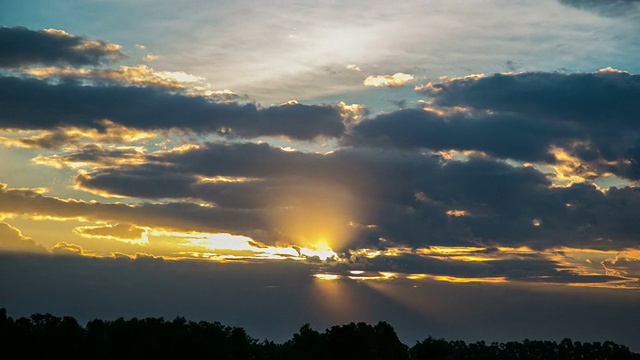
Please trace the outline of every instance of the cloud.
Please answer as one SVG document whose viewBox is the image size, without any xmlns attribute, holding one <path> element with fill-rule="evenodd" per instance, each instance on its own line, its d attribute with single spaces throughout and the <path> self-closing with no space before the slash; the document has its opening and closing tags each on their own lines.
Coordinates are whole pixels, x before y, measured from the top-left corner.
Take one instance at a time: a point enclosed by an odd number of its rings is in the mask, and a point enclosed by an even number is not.
<svg viewBox="0 0 640 360">
<path fill-rule="evenodd" d="M 33 159 L 34 163 L 44 165 L 48 165 L 57 168 L 77 168 L 89 166 L 97 167 L 110 166 L 115 166 L 127 164 L 133 164 L 145 162 L 143 151 L 136 147 L 121 147 L 109 146 L 107 147 L 96 144 L 86 144 L 79 146 L 70 152 L 61 155 L 55 154 L 47 157 L 40 155 Z M 70 144 L 70 141 L 63 144 Z"/>
<path fill-rule="evenodd" d="M 46 253 L 46 249 L 29 238 L 22 235 L 22 233 L 16 228 L 4 222 L 0 222 L 0 252 L 17 252 L 40 253 Z"/>
<path fill-rule="evenodd" d="M 600 263 L 608 275 L 609 274 L 613 276 L 631 277 L 635 277 L 637 284 L 640 277 L 640 258 L 627 255 L 628 254 L 622 254 L 614 257 L 610 257 L 604 260 Z"/>
<path fill-rule="evenodd" d="M 76 179 L 77 188 L 97 193 L 135 198 L 201 201 L 227 209 L 261 211 L 265 220 L 285 214 L 303 213 L 310 219 L 317 215 L 317 221 L 341 229 L 342 239 L 335 244 L 336 248 L 385 247 L 400 244 L 416 247 L 431 245 L 485 246 L 522 245 L 534 248 L 551 248 L 559 246 L 583 246 L 587 248 L 620 249 L 637 246 L 635 234 L 640 228 L 631 220 L 640 209 L 640 194 L 635 187 L 613 188 L 604 193 L 594 185 L 576 183 L 565 187 L 553 186 L 547 175 L 532 167 L 515 166 L 486 157 L 472 156 L 465 160 L 445 160 L 433 154 L 386 149 L 341 149 L 328 154 L 321 154 L 287 151 L 264 144 L 232 144 L 209 143 L 179 151 L 164 151 L 147 154 L 136 164 L 101 166 L 98 170 L 79 175 Z M 300 231 L 284 231 L 281 223 L 267 221 L 264 228 L 289 236 Z M 464 216 L 451 216 L 452 211 L 464 212 Z M 626 207 L 617 206 L 625 198 Z"/>
<path fill-rule="evenodd" d="M 490 76 L 472 76 L 450 79 L 417 87 L 418 92 L 431 98 L 423 110 L 404 110 L 380 115 L 373 119 L 361 122 L 352 128 L 350 138 L 345 140 L 347 144 L 382 146 L 410 149 L 424 148 L 434 150 L 479 151 L 497 158 L 549 164 L 565 172 L 562 176 L 570 177 L 569 170 L 582 180 L 612 174 L 632 180 L 640 179 L 640 145 L 640 128 L 635 120 L 640 116 L 636 101 L 640 94 L 640 76 L 609 68 L 597 72 L 571 74 L 532 72 L 513 74 L 497 74 Z"/>
<path fill-rule="evenodd" d="M 551 252 L 539 252 L 526 248 L 494 248 L 432 247 L 419 249 L 393 248 L 377 252 L 370 249 L 351 251 L 348 263 L 337 263 L 333 266 L 327 266 L 327 271 L 355 281 L 361 277 L 380 275 L 375 273 L 391 273 L 386 279 L 406 278 L 410 280 L 433 279 L 454 282 L 501 282 L 512 281 L 536 283 L 573 284 L 599 284 L 603 285 L 636 287 L 638 279 L 608 272 L 597 266 L 584 271 L 577 264 L 567 262 L 564 256 L 550 256 Z M 367 269 L 363 274 L 353 274 L 354 269 Z"/>
<path fill-rule="evenodd" d="M 33 31 L 23 27 L 0 27 L 0 67 L 15 68 L 40 64 L 47 65 L 69 65 L 73 66 L 96 65 L 116 61 L 125 57 L 119 45 L 112 44 L 98 40 L 89 40 L 83 37 L 72 35 L 61 30 L 50 29 Z"/>
<path fill-rule="evenodd" d="M 498 158 L 532 161 L 553 161 L 553 157 L 549 154 L 548 147 L 552 144 L 564 145 L 581 135 L 572 127 L 559 122 L 546 122 L 517 116 L 510 114 L 482 114 L 476 115 L 465 112 L 458 112 L 442 115 L 435 112 L 412 109 L 406 109 L 387 114 L 383 114 L 369 120 L 363 121 L 352 128 L 350 136 L 346 141 L 347 144 L 366 146 L 380 146 L 405 149 L 415 149 L 424 148 L 436 151 L 447 150 L 472 150 L 484 152 Z"/>
<path fill-rule="evenodd" d="M 348 105 L 341 101 L 338 105 L 341 111 L 344 122 L 347 126 L 351 126 L 361 121 L 367 117 L 370 113 L 369 109 L 367 109 L 364 105 L 360 104 L 352 104 Z"/>
<path fill-rule="evenodd" d="M 183 71 L 172 71 L 174 72 L 167 71 L 161 71 L 156 73 L 156 75 L 165 80 L 170 80 L 187 83 L 198 82 L 206 79 L 202 78 L 204 77 L 200 77 L 190 74 Z"/>
<path fill-rule="evenodd" d="M 65 242 L 63 241 L 56 244 L 52 249 L 52 253 L 59 255 L 79 255 L 81 256 L 86 254 L 82 246 Z"/>
<path fill-rule="evenodd" d="M 181 71 L 158 71 L 145 65 L 135 65 L 133 66 L 121 66 L 117 68 L 89 68 L 57 67 L 34 67 L 20 70 L 23 75 L 28 75 L 50 82 L 74 82 L 94 86 L 98 85 L 147 86 L 155 86 L 167 88 L 168 91 L 175 92 L 185 95 L 203 97 L 212 102 L 228 102 L 242 99 L 239 95 L 228 89 L 220 90 L 213 90 L 210 84 L 206 83 L 204 78 Z M 248 100 L 248 96 L 244 95 L 243 100 Z"/>
<path fill-rule="evenodd" d="M 633 104 L 640 91 L 640 76 L 610 69 L 594 73 L 577 73 L 571 74 L 557 73 L 531 72 L 512 74 L 497 74 L 490 76 L 460 78 L 428 86 L 419 92 L 434 97 L 437 105 L 444 106 L 465 106 L 482 109 L 505 112 L 524 113 L 547 120 L 582 122 L 596 126 L 606 120 L 612 121 L 618 131 L 627 130 L 636 126 L 633 120 L 640 112 Z"/>
<path fill-rule="evenodd" d="M 640 11 L 640 1 L 636 0 L 558 0 L 561 4 L 590 11 L 604 16 L 615 17 L 622 17 L 638 15 Z"/>
<path fill-rule="evenodd" d="M 224 232 L 233 234 L 242 233 L 252 234 L 253 231 L 268 230 L 266 215 L 259 210 L 238 210 L 213 207 L 206 207 L 191 203 L 177 203 L 155 204 L 146 203 L 130 205 L 118 203 L 114 204 L 91 202 L 70 199 L 66 200 L 54 197 L 45 196 L 35 191 L 27 189 L 10 189 L 3 185 L 0 194 L 0 213 L 35 219 L 73 220 L 82 220 L 105 221 L 119 223 L 132 223 L 138 226 L 143 227 L 181 231 Z"/>
<path fill-rule="evenodd" d="M 149 53 L 143 57 L 143 61 L 148 62 L 158 61 L 159 60 L 163 58 L 162 56 L 152 53 Z"/>
<path fill-rule="evenodd" d="M 145 229 L 129 224 L 114 224 L 116 225 L 96 226 L 88 226 L 76 227 L 74 230 L 82 236 L 88 237 L 109 238 L 113 238 L 127 240 L 140 240 L 146 232 Z"/>
<path fill-rule="evenodd" d="M 52 218 L 61 220 L 76 219 L 134 224 L 135 228 L 127 225 L 82 227 L 81 232 L 96 236 L 127 236 L 143 227 L 180 231 L 229 232 L 249 236 L 265 243 L 294 244 L 305 237 L 296 227 L 285 227 L 273 218 L 283 208 L 288 209 L 281 214 L 288 224 L 297 224 L 306 230 L 318 231 L 350 219 L 351 242 L 331 243 L 332 248 L 345 250 L 343 259 L 349 259 L 349 267 L 336 263 L 336 271 L 365 268 L 369 271 L 389 271 L 451 281 L 481 281 L 502 278 L 506 281 L 518 281 L 622 286 L 637 280 L 635 272 L 619 273 L 607 272 L 597 266 L 583 271 L 572 255 L 549 256 L 560 248 L 570 246 L 588 254 L 588 249 L 596 249 L 609 257 L 625 249 L 637 247 L 635 215 L 640 208 L 640 196 L 635 189 L 612 189 L 605 194 L 592 187 L 577 185 L 567 188 L 550 188 L 545 185 L 544 178 L 531 169 L 519 169 L 485 160 L 450 161 L 446 164 L 427 168 L 413 159 L 391 158 L 380 161 L 381 154 L 370 154 L 370 158 L 353 154 L 338 154 L 325 169 L 348 167 L 357 164 L 378 182 L 376 191 L 357 199 L 368 211 L 339 214 L 343 209 L 344 196 L 357 196 L 357 181 L 343 194 L 321 193 L 312 197 L 309 185 L 293 191 L 289 190 L 300 183 L 284 183 L 275 195 L 280 202 L 265 201 L 260 208 L 244 209 L 227 200 L 224 206 L 201 206 L 203 202 L 128 205 L 66 200 L 45 196 L 27 189 L 4 189 L 0 194 L 0 213 L 37 219 Z M 105 187 L 124 182 L 132 184 L 126 190 L 141 198 L 151 193 L 188 199 L 199 196 L 206 197 L 219 191 L 232 199 L 248 193 L 244 201 L 259 201 L 268 189 L 258 182 L 256 187 L 242 187 L 255 181 L 219 179 L 208 183 L 210 187 L 199 193 L 179 183 L 180 177 L 174 185 L 161 177 L 153 184 L 152 179 L 163 174 L 158 170 L 138 179 L 130 177 L 130 171 L 123 171 L 124 178 L 114 178 L 112 174 L 102 172 L 99 183 L 87 185 Z M 422 194 L 411 201 L 396 191 L 406 187 L 412 188 L 426 181 Z M 452 216 L 447 213 L 454 207 L 466 209 L 465 216 Z M 355 172 L 345 174 L 345 179 L 354 180 L 363 174 Z M 310 158 L 310 169 L 317 168 L 316 159 Z M 460 252 L 460 246 L 480 248 Z M 60 245 L 58 251 L 78 249 Z M 540 219 L 540 226 L 532 225 L 533 219 Z M 188 160 L 190 154 L 186 153 L 180 160 Z M 638 259 L 630 253 L 625 258 Z M 404 176 L 412 180 L 401 183 Z M 621 201 L 627 202 L 625 207 L 619 207 Z"/>
<path fill-rule="evenodd" d="M 100 223 L 75 229 L 78 235 L 124 239 L 141 238 L 145 229 L 223 233 L 248 236 L 260 244 L 311 244 L 328 246 L 344 255 L 361 249 L 396 250 L 404 247 L 415 250 L 438 246 L 473 246 L 485 248 L 524 247 L 540 252 L 569 247 L 618 252 L 637 247 L 635 215 L 640 208 L 640 196 L 634 186 L 604 190 L 593 185 L 591 181 L 613 174 L 631 180 L 640 179 L 640 129 L 637 125 L 640 78 L 633 74 L 609 68 L 593 73 L 568 74 L 533 72 L 443 78 L 415 89 L 426 98 L 418 109 L 404 109 L 371 117 L 364 105 L 303 105 L 294 100 L 271 107 L 216 101 L 214 94 L 237 100 L 238 95 L 230 91 L 215 92 L 198 87 L 203 78 L 183 72 L 160 72 L 145 66 L 123 66 L 116 69 L 74 68 L 77 64 L 62 61 L 22 70 L 19 77 L 0 77 L 0 128 L 14 132 L 1 140 L 5 145 L 64 150 L 35 157 L 35 163 L 79 170 L 74 191 L 87 191 L 99 196 L 127 198 L 126 203 L 91 202 L 47 196 L 32 189 L 1 189 L 0 212 L 32 219 L 80 220 Z M 458 264 L 450 257 L 403 254 L 401 265 L 385 258 L 386 264 L 431 276 L 471 279 L 474 272 L 485 278 L 514 280 L 546 277 L 556 282 L 614 282 L 624 278 L 622 272 L 589 276 L 562 262 L 570 260 L 540 256 L 517 264 L 513 258 L 500 258 L 484 264 Z M 110 145 L 103 143 L 138 144 L 171 130 L 184 135 L 217 135 L 229 142 L 208 142 L 165 149 Z M 323 154 L 263 144 L 239 143 L 239 139 L 274 136 L 297 140 L 336 138 L 339 144 Z M 371 86 L 400 86 L 416 80 L 411 74 L 369 76 L 364 83 Z M 84 253 L 68 243 L 60 243 L 59 249 Z M 509 272 L 511 266 L 527 269 L 521 275 Z"/>
<path fill-rule="evenodd" d="M 102 143 L 109 143 L 106 146 L 113 148 L 117 144 L 123 144 L 147 140 L 159 135 L 155 133 L 131 129 L 118 125 L 106 120 L 98 122 L 103 128 L 99 130 L 97 129 L 86 129 L 75 127 L 57 127 L 50 130 L 42 130 L 28 131 L 12 130 L 13 134 L 19 136 L 5 137 L 0 137 L 0 144 L 11 147 L 34 148 L 57 149 L 65 146 L 82 144 L 88 142 L 92 143 L 81 145 L 91 147 L 100 147 Z M 140 150 L 131 148 L 127 149 L 121 147 L 117 150 L 124 151 L 135 151 L 140 152 Z M 30 135 L 35 132 L 37 135 Z"/>
<path fill-rule="evenodd" d="M 84 86 L 72 81 L 54 84 L 42 80 L 1 77 L 0 82 L 0 105 L 4 110 L 0 117 L 0 129 L 48 129 L 72 126 L 102 130 L 106 127 L 100 123 L 106 118 L 112 123 L 130 128 L 142 130 L 159 130 L 178 129 L 196 132 L 224 133 L 228 136 L 247 137 L 270 136 L 284 136 L 300 140 L 309 140 L 319 137 L 339 137 L 345 129 L 339 108 L 331 106 L 319 105 L 286 104 L 261 109 L 254 104 L 216 103 L 205 97 L 179 94 L 160 87 L 144 87 L 111 85 L 97 86 Z"/>
<path fill-rule="evenodd" d="M 25 69 L 23 73 L 43 79 L 59 78 L 67 80 L 89 80 L 100 83 L 104 82 L 113 83 L 113 82 L 128 85 L 148 85 L 179 89 L 184 89 L 183 83 L 198 81 L 200 78 L 185 73 L 159 72 L 145 65 L 138 65 L 134 66 L 121 66 L 116 69 L 93 69 L 50 67 L 40 67 Z"/>
<path fill-rule="evenodd" d="M 0 143 L 6 146 L 12 147 L 33 148 L 41 148 L 52 149 L 59 148 L 65 145 L 75 143 L 79 136 L 72 135 L 61 129 L 55 129 L 41 134 L 28 137 L 0 137 Z"/>
<path fill-rule="evenodd" d="M 393 75 L 383 75 L 369 76 L 365 79 L 363 83 L 365 86 L 380 87 L 398 87 L 414 81 L 416 80 L 412 75 L 403 73 L 397 73 Z"/>
</svg>

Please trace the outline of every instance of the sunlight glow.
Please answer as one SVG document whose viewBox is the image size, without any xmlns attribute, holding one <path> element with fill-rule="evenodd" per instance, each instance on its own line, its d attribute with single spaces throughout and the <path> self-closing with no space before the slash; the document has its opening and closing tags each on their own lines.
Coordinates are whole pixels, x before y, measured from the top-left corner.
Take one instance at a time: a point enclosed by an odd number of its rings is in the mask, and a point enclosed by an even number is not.
<svg viewBox="0 0 640 360">
<path fill-rule="evenodd" d="M 327 245 L 323 243 L 320 243 L 313 245 L 309 248 L 300 247 L 300 254 L 306 257 L 317 257 L 321 260 L 325 260 L 329 258 L 335 258 L 339 256 Z"/>
<path fill-rule="evenodd" d="M 295 203 L 292 204 L 291 196 L 286 189 L 273 191 L 268 201 L 279 210 L 273 212 L 271 219 L 281 238 L 281 242 L 301 247 L 301 254 L 310 257 L 315 256 L 324 259 L 335 256 L 334 249 L 338 251 L 348 244 L 352 239 L 353 228 L 349 224 L 356 210 L 353 205 L 352 195 L 345 189 L 339 185 L 326 182 L 306 184 L 306 188 L 302 194 L 296 196 Z"/>
<path fill-rule="evenodd" d="M 151 237 L 162 237 L 181 245 L 177 246 L 186 250 L 180 252 L 183 256 L 194 257 L 216 261 L 250 259 L 258 259 L 281 260 L 285 259 L 304 260 L 315 257 L 323 261 L 329 258 L 337 258 L 338 256 L 327 244 L 319 243 L 305 247 L 286 245 L 279 245 L 271 246 L 260 243 L 246 236 L 236 235 L 225 233 L 189 233 L 155 230 L 149 232 Z"/>
<path fill-rule="evenodd" d="M 340 276 L 335 274 L 331 274 L 317 273 L 319 274 L 314 274 L 314 277 L 318 279 L 323 280 L 329 281 L 336 280 L 340 278 Z"/>
<path fill-rule="evenodd" d="M 446 213 L 447 215 L 456 217 L 465 216 L 467 215 L 467 211 L 463 210 L 448 210 Z"/>
<path fill-rule="evenodd" d="M 170 80 L 174 80 L 180 82 L 196 82 L 200 81 L 205 80 L 205 78 L 186 73 L 182 71 L 168 72 L 170 71 L 161 71 L 153 73 L 163 79 Z"/>
<path fill-rule="evenodd" d="M 406 279 L 413 280 L 418 280 L 426 278 L 428 276 L 425 274 L 413 274 L 406 276 Z"/>
<path fill-rule="evenodd" d="M 216 176 L 214 177 L 198 177 L 199 182 L 204 183 L 240 183 L 247 182 L 255 180 L 257 180 L 257 178 L 242 177 L 222 176 Z"/>
<path fill-rule="evenodd" d="M 14 131 L 10 129 L 6 129 L 0 133 L 0 144 L 8 147 L 29 148 L 46 148 L 63 147 L 65 152 L 77 151 L 77 146 L 80 145 L 86 146 L 91 149 L 102 150 L 106 149 L 113 150 L 135 150 L 140 153 L 144 153 L 144 148 L 140 146 L 125 146 L 123 145 L 142 141 L 157 137 L 158 135 L 152 132 L 142 131 L 128 128 L 124 126 L 116 124 L 107 119 L 103 119 L 97 122 L 104 128 L 100 130 L 94 129 L 87 129 L 75 127 L 59 127 L 53 130 L 46 130 Z M 118 158 L 108 159 L 116 164 L 120 160 L 128 161 L 130 157 L 125 156 Z M 38 156 L 41 158 L 45 156 Z"/>
<path fill-rule="evenodd" d="M 390 272 L 379 272 L 367 273 L 363 271 L 349 271 L 352 275 L 347 277 L 351 280 L 360 281 L 371 281 L 378 280 L 376 281 L 391 280 L 395 278 L 395 274 Z"/>
<path fill-rule="evenodd" d="M 555 186 L 567 187 L 577 183 L 583 183 L 589 181 L 587 180 L 598 176 L 598 173 L 593 170 L 588 168 L 588 164 L 584 163 L 577 157 L 572 155 L 565 149 L 554 146 L 549 147 L 549 153 L 553 155 L 556 160 L 553 165 L 549 165 L 555 172 L 551 180 L 553 181 Z M 590 144 L 582 143 L 575 143 L 574 146 L 582 145 L 587 146 Z"/>
<path fill-rule="evenodd" d="M 477 247 L 448 247 L 436 246 L 432 246 L 428 248 L 436 253 L 441 254 L 453 254 L 464 253 L 475 252 L 485 250 L 485 248 Z"/>
<path fill-rule="evenodd" d="M 507 277 L 461 277 L 441 275 L 421 274 L 413 274 L 406 277 L 406 279 L 413 280 L 417 280 L 430 279 L 438 281 L 456 283 L 500 283 L 507 282 Z"/>
<path fill-rule="evenodd" d="M 133 244 L 141 244 L 148 245 L 148 238 L 147 229 L 127 224 L 117 224 L 113 225 L 109 224 L 108 225 L 92 226 L 80 226 L 75 228 L 74 231 L 77 235 L 87 238 L 100 239 L 110 239 Z"/>
</svg>

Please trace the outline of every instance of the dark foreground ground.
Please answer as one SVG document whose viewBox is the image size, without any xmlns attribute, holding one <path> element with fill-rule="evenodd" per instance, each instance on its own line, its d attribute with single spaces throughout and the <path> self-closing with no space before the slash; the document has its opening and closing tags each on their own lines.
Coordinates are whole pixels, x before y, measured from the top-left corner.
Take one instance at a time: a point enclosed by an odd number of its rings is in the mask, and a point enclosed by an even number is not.
<svg viewBox="0 0 640 360">
<path fill-rule="evenodd" d="M 392 326 L 384 321 L 374 325 L 355 323 L 332 327 L 320 333 L 306 324 L 286 342 L 279 344 L 269 341 L 258 341 L 247 334 L 242 328 L 225 326 L 217 322 L 194 322 L 179 317 L 169 322 L 161 318 L 128 319 L 120 318 L 114 321 L 92 320 L 83 327 L 74 318 L 66 316 L 61 318 L 48 314 L 35 314 L 27 318 L 11 319 L 5 309 L 0 309 L 0 359 L 11 359 L 79 358 L 88 359 L 145 359 L 184 358 L 215 359 L 371 359 L 543 359 L 600 359 L 605 360 L 640 359 L 640 354 L 633 353 L 625 346 L 608 341 L 588 343 L 574 342 L 568 339 L 559 342 L 545 341 L 529 341 L 486 344 L 482 341 L 468 344 L 463 341 L 449 341 L 430 337 L 410 347 L 400 342 Z"/>
</svg>

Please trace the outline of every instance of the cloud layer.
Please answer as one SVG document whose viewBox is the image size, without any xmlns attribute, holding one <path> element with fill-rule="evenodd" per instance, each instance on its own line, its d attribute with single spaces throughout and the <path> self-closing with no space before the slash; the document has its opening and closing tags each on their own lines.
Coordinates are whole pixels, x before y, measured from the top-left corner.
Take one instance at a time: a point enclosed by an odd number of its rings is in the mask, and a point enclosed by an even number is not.
<svg viewBox="0 0 640 360">
<path fill-rule="evenodd" d="M 160 152 L 145 156 L 138 164 L 113 167 L 78 176 L 75 182 L 80 188 L 96 192 L 135 198 L 187 200 L 195 199 L 218 206 L 240 210 L 249 209 L 278 213 L 283 208 L 301 211 L 324 201 L 329 208 L 349 207 L 352 211 L 347 219 L 340 219 L 345 227 L 348 222 L 376 227 L 354 227 L 357 246 L 382 246 L 381 238 L 400 244 L 419 247 L 433 245 L 527 246 L 537 248 L 551 248 L 557 246 L 621 249 L 637 245 L 634 233 L 639 230 L 632 219 L 640 204 L 640 196 L 634 188 L 611 189 L 604 194 L 594 185 L 576 184 L 566 187 L 554 187 L 545 174 L 531 167 L 515 167 L 500 161 L 474 156 L 466 160 L 443 160 L 436 155 L 394 150 L 346 149 L 327 154 L 315 154 L 286 151 L 266 145 L 209 143 L 199 147 L 177 152 Z M 625 199 L 626 207 L 616 206 L 621 199 Z M 331 192 L 341 194 L 335 198 L 330 197 Z M 75 158 L 81 154 L 68 154 Z M 65 163 L 64 157 L 57 160 Z"/>
<path fill-rule="evenodd" d="M 416 87 L 417 91 L 431 98 L 431 102 L 425 110 L 405 110 L 379 116 L 355 126 L 347 143 L 359 145 L 383 146 L 407 149 L 423 148 L 438 151 L 454 150 L 483 152 L 492 157 L 553 165 L 570 162 L 575 173 L 586 178 L 599 176 L 609 173 L 635 181 L 640 173 L 638 166 L 638 146 L 640 139 L 640 129 L 635 121 L 640 115 L 635 101 L 640 95 L 640 76 L 610 69 L 605 69 L 595 73 L 570 74 L 533 72 L 514 74 L 498 74 L 490 76 L 474 76 L 449 80 Z"/>
<path fill-rule="evenodd" d="M 248 102 L 229 90 L 224 99 L 190 84 L 205 80 L 181 71 L 156 71 L 143 65 L 85 69 L 122 57 L 119 46 L 77 37 L 58 31 L 33 31 L 22 28 L 4 28 L 5 35 L 26 34 L 59 47 L 101 55 L 76 60 L 69 50 L 53 57 L 27 55 L 4 66 L 18 68 L 0 79 L 0 142 L 12 151 L 47 150 L 31 157 L 37 165 L 48 165 L 72 177 L 74 197 L 61 197 L 42 189 L 1 187 L 0 213 L 9 218 L 84 222 L 72 230 L 76 240 L 122 243 L 159 250 L 157 241 L 175 249 L 191 241 L 192 251 L 173 251 L 172 255 L 186 257 L 249 256 L 262 247 L 264 257 L 286 248 L 285 253 L 271 258 L 294 258 L 324 263 L 337 277 L 352 278 L 352 269 L 367 268 L 362 278 L 395 278 L 394 270 L 407 278 L 490 282 L 523 281 L 636 287 L 640 271 L 637 267 L 640 197 L 634 182 L 640 178 L 640 129 L 637 125 L 640 76 L 609 68 L 592 73 L 528 72 L 446 78 L 415 87 L 416 106 L 374 114 L 361 104 L 302 104 L 294 100 L 266 107 Z M 51 252 L 95 256 L 90 247 L 60 238 Z M 368 85 L 393 88 L 416 80 L 412 75 L 370 77 Z M 205 237 L 222 233 L 247 237 L 230 239 L 225 250 Z M 12 248 L 22 244 L 11 234 Z M 30 65 L 50 66 L 22 69 Z M 174 235 L 153 235 L 154 231 Z M 603 184 L 615 181 L 618 187 Z"/>
<path fill-rule="evenodd" d="M 102 120 L 107 120 L 130 128 L 142 130 L 162 130 L 177 129 L 196 132 L 218 133 L 241 137 L 276 136 L 285 136 L 301 140 L 309 140 L 319 136 L 340 136 L 344 130 L 341 114 L 337 107 L 291 103 L 261 109 L 252 104 L 218 103 L 204 97 L 174 93 L 162 87 L 144 87 L 111 85 L 101 86 L 85 86 L 76 82 L 52 84 L 44 80 L 12 77 L 1 77 L 0 82 L 0 105 L 4 110 L 0 117 L 0 128 L 11 129 L 53 129 L 57 127 L 70 126 L 103 130 Z"/>
</svg>

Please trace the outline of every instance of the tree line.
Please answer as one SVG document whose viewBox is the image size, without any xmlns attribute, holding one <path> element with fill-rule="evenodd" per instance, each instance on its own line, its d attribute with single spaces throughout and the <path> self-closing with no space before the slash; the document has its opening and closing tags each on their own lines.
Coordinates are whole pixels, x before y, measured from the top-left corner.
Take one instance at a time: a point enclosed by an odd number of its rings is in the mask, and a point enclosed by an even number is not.
<svg viewBox="0 0 640 360">
<path fill-rule="evenodd" d="M 620 360 L 640 360 L 640 354 L 631 352 L 628 347 L 608 341 L 604 342 L 583 343 L 566 339 L 558 343 L 551 341 L 530 341 L 487 344 L 483 341 L 468 344 L 463 341 L 449 341 L 430 337 L 409 347 L 399 340 L 392 326 L 385 322 L 380 322 L 375 325 L 356 323 L 330 327 L 323 332 L 316 331 L 306 324 L 287 341 L 281 344 L 266 340 L 260 341 L 248 335 L 243 328 L 226 326 L 218 322 L 190 321 L 181 316 L 169 322 L 161 318 L 127 319 L 119 318 L 113 321 L 93 320 L 82 326 L 71 316 L 58 317 L 48 314 L 37 314 L 16 319 L 8 317 L 5 309 L 0 309 L 0 359 L 42 359 L 46 358 L 85 359 L 136 359 L 161 358 L 238 359 L 294 359 L 298 360 L 377 359 L 409 360 L 418 359 L 432 360 L 449 359 L 518 359 L 571 360 L 575 359 Z"/>
</svg>

